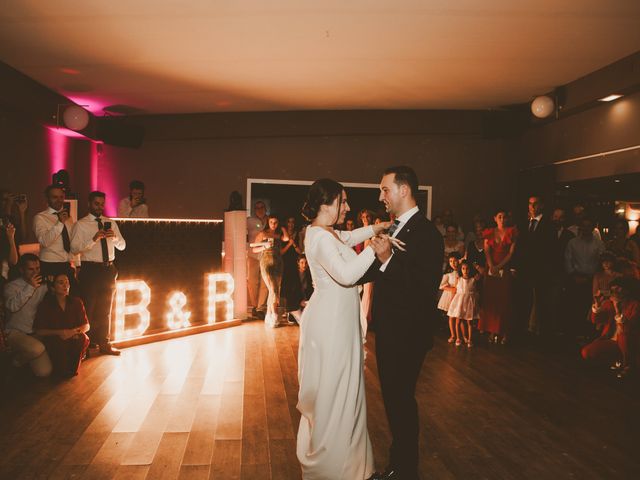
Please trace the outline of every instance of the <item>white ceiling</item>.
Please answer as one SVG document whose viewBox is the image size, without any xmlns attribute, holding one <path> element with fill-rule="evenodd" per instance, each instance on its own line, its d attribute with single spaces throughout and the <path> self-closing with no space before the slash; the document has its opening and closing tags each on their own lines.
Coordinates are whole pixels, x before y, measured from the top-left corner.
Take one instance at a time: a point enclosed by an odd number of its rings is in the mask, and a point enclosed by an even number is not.
<svg viewBox="0 0 640 480">
<path fill-rule="evenodd" d="M 172 0 L 0 0 L 0 59 L 38 81 L 99 113 L 105 105 L 122 104 L 150 113 L 167 113 L 320 109 L 464 109 L 488 108 L 527 101 L 534 95 L 549 91 L 640 50 L 640 0 Z"/>
</svg>

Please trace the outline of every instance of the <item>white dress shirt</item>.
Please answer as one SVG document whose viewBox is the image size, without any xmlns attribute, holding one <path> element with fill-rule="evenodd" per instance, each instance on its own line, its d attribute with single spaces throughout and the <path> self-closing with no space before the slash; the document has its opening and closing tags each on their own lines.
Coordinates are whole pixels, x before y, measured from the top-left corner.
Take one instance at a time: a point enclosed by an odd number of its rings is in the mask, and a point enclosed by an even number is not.
<svg viewBox="0 0 640 480">
<path fill-rule="evenodd" d="M 94 241 L 93 238 L 98 231 L 98 223 L 94 215 L 89 214 L 76 222 L 71 237 L 71 251 L 75 254 L 80 254 L 81 261 L 92 262 L 103 262 L 101 240 Z M 115 249 L 124 250 L 126 246 L 126 242 L 122 236 L 116 223 L 108 217 L 102 216 L 101 219 L 102 223 L 111 222 L 111 228 L 116 236 L 111 238 L 107 238 L 108 260 L 112 262 L 115 258 Z"/>
<path fill-rule="evenodd" d="M 540 214 L 535 217 L 531 217 L 529 220 L 529 224 L 528 229 L 530 232 L 533 231 L 534 233 L 537 229 L 542 219 L 543 215 L 544 214 Z M 535 225 L 533 229 L 534 230 L 531 229 L 532 223 L 535 219 L 536 222 Z"/>
<path fill-rule="evenodd" d="M 131 202 L 129 197 L 124 197 L 120 202 L 118 208 L 118 216 L 124 218 L 149 218 L 149 212 L 148 205 L 145 203 L 132 207 Z"/>
<path fill-rule="evenodd" d="M 30 335 L 33 331 L 33 323 L 35 319 L 38 306 L 42 301 L 47 292 L 47 286 L 43 284 L 36 288 L 22 278 L 19 278 L 5 285 L 4 296 L 4 303 L 7 310 L 7 318 L 5 324 L 5 330 L 17 330 Z"/>
<path fill-rule="evenodd" d="M 72 254 L 64 250 L 62 235 L 63 226 L 66 225 L 70 237 L 75 222 L 70 217 L 64 224 L 58 220 L 57 211 L 50 207 L 49 208 L 35 215 L 33 222 L 33 229 L 36 237 L 40 245 L 40 252 L 39 257 L 41 261 L 50 262 L 68 262 L 73 258 Z"/>
<path fill-rule="evenodd" d="M 395 238 L 408 221 L 412 217 L 419 212 L 419 208 L 415 205 L 414 207 L 405 212 L 396 219 L 399 222 L 397 227 L 391 236 L 391 237 Z M 385 263 L 380 266 L 380 271 L 384 272 L 388 264 L 393 256 L 393 251 L 389 259 Z"/>
</svg>

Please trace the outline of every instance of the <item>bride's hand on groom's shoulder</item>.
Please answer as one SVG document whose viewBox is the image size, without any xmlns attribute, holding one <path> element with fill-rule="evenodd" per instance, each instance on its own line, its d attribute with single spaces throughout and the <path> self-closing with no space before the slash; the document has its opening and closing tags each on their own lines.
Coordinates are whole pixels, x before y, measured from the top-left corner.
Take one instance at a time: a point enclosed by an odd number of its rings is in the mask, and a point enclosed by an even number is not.
<svg viewBox="0 0 640 480">
<path fill-rule="evenodd" d="M 374 234 L 377 235 L 389 229 L 393 222 L 389 221 L 385 221 L 387 222 L 382 222 L 373 225 Z"/>
</svg>

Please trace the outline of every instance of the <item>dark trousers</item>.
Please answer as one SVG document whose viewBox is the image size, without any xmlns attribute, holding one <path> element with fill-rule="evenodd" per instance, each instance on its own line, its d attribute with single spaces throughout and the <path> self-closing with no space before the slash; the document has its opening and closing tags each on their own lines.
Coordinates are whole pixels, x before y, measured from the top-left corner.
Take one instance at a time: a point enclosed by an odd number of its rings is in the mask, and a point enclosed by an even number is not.
<svg viewBox="0 0 640 480">
<path fill-rule="evenodd" d="M 80 287 L 88 319 L 91 327 L 88 333 L 91 343 L 103 346 L 107 345 L 109 341 L 111 321 L 111 309 L 117 275 L 117 269 L 112 265 L 106 265 L 95 263 L 83 262 L 80 271 L 79 277 Z"/>
<path fill-rule="evenodd" d="M 77 374 L 81 360 L 89 344 L 89 338 L 84 334 L 78 334 L 66 340 L 54 335 L 41 337 L 41 339 L 51 360 L 54 374 L 60 376 L 72 376 Z"/>
<path fill-rule="evenodd" d="M 390 467 L 397 472 L 402 480 L 418 480 L 419 428 L 419 422 L 417 404 L 415 398 L 415 391 L 417 382 L 427 349 L 423 347 L 417 347 L 404 344 L 399 348 L 396 342 L 390 342 L 382 338 L 382 333 L 377 333 L 376 338 L 376 356 L 382 394 L 386 413 L 392 435 L 392 443 L 390 451 Z"/>
<path fill-rule="evenodd" d="M 76 273 L 69 262 L 50 262 L 40 261 L 41 273 L 44 280 L 48 276 L 53 276 L 64 273 L 68 276 L 70 284 L 70 295 L 77 296 L 81 294 L 76 276 Z"/>
</svg>

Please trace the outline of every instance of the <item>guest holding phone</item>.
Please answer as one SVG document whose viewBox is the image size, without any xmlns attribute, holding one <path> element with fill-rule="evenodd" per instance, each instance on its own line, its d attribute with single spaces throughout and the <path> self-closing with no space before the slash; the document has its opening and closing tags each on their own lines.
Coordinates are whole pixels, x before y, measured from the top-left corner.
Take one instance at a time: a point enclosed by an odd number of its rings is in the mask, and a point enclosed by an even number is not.
<svg viewBox="0 0 640 480">
<path fill-rule="evenodd" d="M 122 218 L 149 218 L 149 211 L 145 196 L 145 186 L 143 182 L 139 180 L 134 180 L 130 182 L 129 187 L 130 192 L 129 196 L 120 201 L 118 209 L 118 216 Z"/>
<path fill-rule="evenodd" d="M 73 257 L 70 244 L 70 235 L 75 223 L 69 212 L 69 207 L 65 208 L 65 191 L 62 186 L 55 184 L 47 187 L 44 192 L 48 205 L 47 209 L 35 215 L 33 222 L 33 229 L 40 246 L 40 261 L 42 276 L 54 275 L 65 273 L 69 279 L 71 286 L 71 295 L 79 295 L 75 269 L 71 263 Z"/>
<path fill-rule="evenodd" d="M 70 285 L 68 277 L 64 274 L 58 274 L 48 280 L 49 293 L 45 297 L 38 307 L 33 327 L 35 332 L 45 346 L 52 364 L 54 375 L 65 378 L 70 378 L 76 375 L 82 358 L 89 344 L 89 339 L 86 332 L 90 329 L 82 300 L 76 297 L 69 297 L 69 291 Z"/>
<path fill-rule="evenodd" d="M 126 247 L 126 243 L 120 232 L 116 223 L 109 218 L 103 216 L 105 204 L 105 193 L 97 191 L 89 193 L 89 214 L 77 222 L 72 233 L 71 242 L 71 249 L 74 254 L 79 254 L 81 259 L 81 269 L 79 277 L 81 291 L 91 328 L 89 335 L 92 344 L 98 345 L 102 354 L 119 355 L 120 351 L 112 346 L 110 342 L 110 319 L 111 307 L 117 275 L 117 270 L 114 264 L 115 256 L 115 249 L 123 251 Z"/>
</svg>

